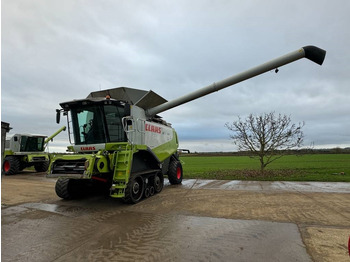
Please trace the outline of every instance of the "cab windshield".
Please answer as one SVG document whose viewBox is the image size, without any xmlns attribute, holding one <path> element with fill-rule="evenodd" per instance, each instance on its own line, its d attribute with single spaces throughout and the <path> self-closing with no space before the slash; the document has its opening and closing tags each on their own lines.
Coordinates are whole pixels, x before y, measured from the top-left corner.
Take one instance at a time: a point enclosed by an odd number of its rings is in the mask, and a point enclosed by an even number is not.
<svg viewBox="0 0 350 262">
<path fill-rule="evenodd" d="M 23 152 L 39 152 L 44 151 L 44 141 L 45 137 L 36 137 L 22 136 L 21 139 L 21 144 L 20 151 Z"/>
<path fill-rule="evenodd" d="M 71 109 L 71 114 L 73 125 L 74 140 L 76 145 L 85 144 L 93 144 L 113 142 L 122 142 L 126 141 L 126 136 L 123 129 L 122 122 L 122 118 L 124 115 L 124 107 L 115 105 L 89 105 L 84 107 L 74 108 Z"/>
</svg>

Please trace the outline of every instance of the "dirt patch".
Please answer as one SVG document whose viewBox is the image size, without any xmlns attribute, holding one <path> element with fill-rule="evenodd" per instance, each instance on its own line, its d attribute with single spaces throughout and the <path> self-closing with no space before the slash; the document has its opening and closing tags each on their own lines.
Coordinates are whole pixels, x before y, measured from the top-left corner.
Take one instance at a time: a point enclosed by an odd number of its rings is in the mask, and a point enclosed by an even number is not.
<svg viewBox="0 0 350 262">
<path fill-rule="evenodd" d="M 57 198 L 55 191 L 55 180 L 45 180 L 44 175 L 39 175 L 36 173 L 22 173 L 21 175 L 7 176 L 2 176 L 1 187 L 1 204 L 6 206 L 11 205 L 28 202 L 47 201 L 53 200 Z"/>
<path fill-rule="evenodd" d="M 333 262 L 334 261 L 348 261 L 350 260 L 348 247 L 347 243 L 350 236 L 350 231 L 348 227 L 343 228 L 325 227 L 307 227 L 301 229 L 302 235 L 305 243 L 308 248 L 312 253 L 315 261 Z"/>
</svg>

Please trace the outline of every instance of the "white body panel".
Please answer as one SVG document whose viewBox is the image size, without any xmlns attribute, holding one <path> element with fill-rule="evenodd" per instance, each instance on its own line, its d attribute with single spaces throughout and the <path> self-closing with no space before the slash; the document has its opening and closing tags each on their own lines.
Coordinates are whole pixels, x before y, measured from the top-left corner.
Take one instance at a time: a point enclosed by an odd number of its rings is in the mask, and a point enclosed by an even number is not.
<svg viewBox="0 0 350 262">
<path fill-rule="evenodd" d="M 133 144 L 137 144 L 146 145 L 152 149 L 168 142 L 173 139 L 173 130 L 171 127 L 158 123 L 147 121 L 146 118 L 145 112 L 143 109 L 136 106 L 133 106 L 131 109 L 132 118 L 127 119 L 133 123 L 124 128 L 127 132 L 128 141 Z"/>
<path fill-rule="evenodd" d="M 173 129 L 164 125 L 158 124 L 153 122 L 145 121 L 145 144 L 152 149 L 171 141 L 173 138 Z"/>
</svg>

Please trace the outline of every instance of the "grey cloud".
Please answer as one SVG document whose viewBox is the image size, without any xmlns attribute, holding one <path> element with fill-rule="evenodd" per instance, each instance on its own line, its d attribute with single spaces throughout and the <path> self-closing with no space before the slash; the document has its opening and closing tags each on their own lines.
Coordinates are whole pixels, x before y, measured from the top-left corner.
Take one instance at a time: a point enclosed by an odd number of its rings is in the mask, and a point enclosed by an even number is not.
<svg viewBox="0 0 350 262">
<path fill-rule="evenodd" d="M 325 64 L 321 67 L 304 60 L 283 67 L 278 74 L 271 72 L 163 113 L 164 118 L 174 125 L 182 141 L 197 141 L 193 145 L 214 139 L 229 139 L 223 124 L 235 119 L 238 115 L 245 116 L 249 114 L 273 111 L 290 114 L 293 121 L 306 121 L 305 132 L 308 139 L 320 144 L 349 146 L 349 88 L 350 33 L 347 27 L 350 23 L 349 11 L 350 1 L 342 0 L 335 3 L 321 0 L 284 2 L 275 0 L 266 2 L 252 1 L 178 1 L 174 4 L 162 1 L 73 1 L 14 0 L 2 2 L 2 86 L 1 94 L 2 120 L 10 122 L 15 132 L 39 132 L 53 133 L 58 127 L 55 123 L 55 110 L 60 102 L 85 97 L 92 91 L 120 86 L 128 86 L 141 89 L 151 89 L 169 100 L 237 73 L 308 44 L 317 45 L 327 50 Z M 208 151 L 217 150 L 213 143 L 207 143 Z"/>
</svg>

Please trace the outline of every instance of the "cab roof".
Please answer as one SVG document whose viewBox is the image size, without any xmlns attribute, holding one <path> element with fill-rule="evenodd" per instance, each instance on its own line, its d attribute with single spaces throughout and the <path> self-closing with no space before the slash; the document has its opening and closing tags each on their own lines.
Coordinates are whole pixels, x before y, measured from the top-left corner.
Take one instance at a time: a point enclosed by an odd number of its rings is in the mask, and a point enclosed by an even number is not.
<svg viewBox="0 0 350 262">
<path fill-rule="evenodd" d="M 118 102 L 126 103 L 140 107 L 146 110 L 167 102 L 167 100 L 152 91 L 148 91 L 136 89 L 125 87 L 119 87 L 115 88 L 97 91 L 92 92 L 84 99 L 80 99 L 64 102 L 60 104 L 63 109 L 68 110 L 70 107 L 81 103 L 81 104 L 102 102 L 106 101 L 106 97 L 109 96 L 112 103 Z"/>
<path fill-rule="evenodd" d="M 96 98 L 104 98 L 109 95 L 113 99 L 117 100 L 124 101 L 132 105 L 135 105 L 144 109 L 148 109 L 167 102 L 168 101 L 151 90 L 149 91 L 142 90 L 125 87 L 119 87 L 115 88 L 98 91 L 92 92 L 88 95 L 87 99 Z"/>
</svg>

